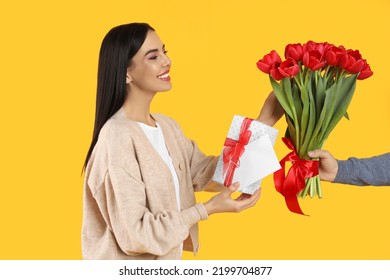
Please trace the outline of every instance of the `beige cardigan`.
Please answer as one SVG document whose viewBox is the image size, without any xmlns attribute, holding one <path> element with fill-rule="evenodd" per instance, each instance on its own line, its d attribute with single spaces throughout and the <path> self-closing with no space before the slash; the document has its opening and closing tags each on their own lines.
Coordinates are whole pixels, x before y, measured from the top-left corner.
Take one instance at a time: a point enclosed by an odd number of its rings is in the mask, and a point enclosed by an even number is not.
<svg viewBox="0 0 390 280">
<path fill-rule="evenodd" d="M 202 203 L 196 204 L 194 191 L 201 191 L 212 177 L 218 158 L 213 156 L 207 157 L 198 149 L 195 143 L 187 139 L 175 121 L 163 115 L 153 115 L 162 128 L 167 147 L 170 154 L 179 179 L 180 189 L 180 200 L 182 211 L 178 213 L 173 181 L 168 167 L 151 145 L 142 130 L 137 123 L 126 118 L 124 111 L 120 109 L 103 127 L 86 169 L 85 177 L 83 203 L 82 246 L 83 259 L 181 259 L 181 245 L 184 240 L 184 250 L 193 251 L 195 255 L 198 250 L 198 227 L 197 222 L 209 218 Z"/>
</svg>

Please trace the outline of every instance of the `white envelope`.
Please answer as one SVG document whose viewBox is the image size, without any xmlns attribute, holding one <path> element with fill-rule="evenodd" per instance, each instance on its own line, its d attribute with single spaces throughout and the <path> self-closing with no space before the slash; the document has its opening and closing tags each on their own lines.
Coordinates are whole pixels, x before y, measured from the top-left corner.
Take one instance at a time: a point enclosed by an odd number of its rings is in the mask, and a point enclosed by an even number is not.
<svg viewBox="0 0 390 280">
<path fill-rule="evenodd" d="M 273 148 L 278 132 L 278 130 L 263 123 L 253 120 L 249 128 L 252 133 L 249 143 L 245 146 L 245 150 L 241 157 L 240 156 L 239 165 L 235 170 L 232 182 L 240 182 L 240 187 L 239 191 L 248 194 L 252 194 L 260 187 L 261 179 L 281 168 L 278 160 Z M 227 137 L 238 141 L 241 125 L 245 117 L 235 115 L 231 124 Z M 224 183 L 225 174 L 223 174 L 223 163 L 222 152 L 213 177 L 213 180 L 222 184 Z"/>
</svg>

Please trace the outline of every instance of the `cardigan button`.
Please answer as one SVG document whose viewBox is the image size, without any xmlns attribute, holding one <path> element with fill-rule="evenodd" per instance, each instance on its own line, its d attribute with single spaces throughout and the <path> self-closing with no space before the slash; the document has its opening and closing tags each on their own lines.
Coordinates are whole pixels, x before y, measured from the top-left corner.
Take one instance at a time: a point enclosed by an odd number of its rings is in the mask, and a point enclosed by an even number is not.
<svg viewBox="0 0 390 280">
<path fill-rule="evenodd" d="M 179 170 L 183 170 L 183 166 L 184 167 L 182 162 L 180 162 L 179 165 Z"/>
</svg>

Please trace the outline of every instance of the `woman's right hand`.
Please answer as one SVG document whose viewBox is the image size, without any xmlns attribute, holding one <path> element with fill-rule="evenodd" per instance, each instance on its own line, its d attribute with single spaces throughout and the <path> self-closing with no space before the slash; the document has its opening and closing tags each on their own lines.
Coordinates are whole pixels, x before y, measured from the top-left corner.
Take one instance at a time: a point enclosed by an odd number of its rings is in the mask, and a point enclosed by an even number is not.
<svg viewBox="0 0 390 280">
<path fill-rule="evenodd" d="M 239 183 L 237 182 L 230 186 L 225 188 L 225 190 L 214 196 L 208 201 L 204 203 L 204 205 L 209 216 L 210 215 L 216 213 L 229 212 L 233 212 L 237 213 L 254 206 L 260 197 L 260 189 L 256 190 L 252 195 L 242 193 L 240 196 L 235 199 L 231 197 L 233 193 L 239 189 Z"/>
</svg>

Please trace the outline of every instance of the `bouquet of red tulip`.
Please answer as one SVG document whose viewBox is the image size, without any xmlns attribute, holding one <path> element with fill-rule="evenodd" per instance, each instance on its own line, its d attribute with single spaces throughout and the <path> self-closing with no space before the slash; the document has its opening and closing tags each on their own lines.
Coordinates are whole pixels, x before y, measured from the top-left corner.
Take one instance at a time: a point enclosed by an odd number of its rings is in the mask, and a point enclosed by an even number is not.
<svg viewBox="0 0 390 280">
<path fill-rule="evenodd" d="M 348 119 L 347 109 L 352 99 L 356 84 L 356 80 L 363 80 L 373 75 L 369 65 L 362 57 L 358 50 L 353 50 L 327 43 L 318 43 L 310 41 L 304 44 L 288 44 L 285 48 L 285 58 L 283 62 L 277 52 L 273 50 L 257 62 L 257 66 L 262 72 L 269 74 L 272 87 L 276 97 L 285 111 L 287 126 L 286 137 L 282 139 L 291 151 L 281 162 L 282 169 L 274 173 L 275 188 L 285 197 L 287 205 L 291 211 L 302 214 L 296 196 L 304 197 L 308 195 L 322 197 L 321 187 L 318 172 L 318 160 L 309 158 L 306 152 L 317 149 L 321 149 L 329 135 L 339 121 L 344 116 Z M 287 160 L 293 163 L 286 177 L 284 167 Z"/>
</svg>

